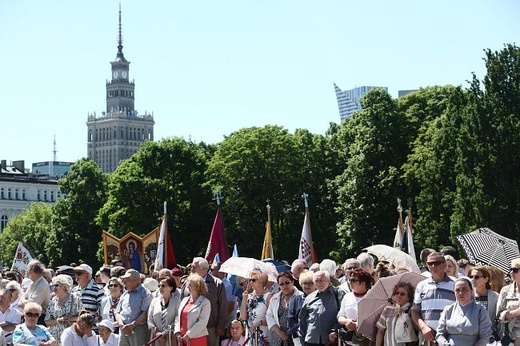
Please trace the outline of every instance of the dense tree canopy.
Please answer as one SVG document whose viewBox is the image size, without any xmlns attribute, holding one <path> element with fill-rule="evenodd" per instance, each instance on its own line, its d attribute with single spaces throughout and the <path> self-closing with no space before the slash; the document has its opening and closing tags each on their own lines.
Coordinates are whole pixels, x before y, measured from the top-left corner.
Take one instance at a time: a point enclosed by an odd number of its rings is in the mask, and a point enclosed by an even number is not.
<svg viewBox="0 0 520 346">
<path fill-rule="evenodd" d="M 361 99 L 363 109 L 341 124 L 331 124 L 325 135 L 313 134 L 303 128 L 291 133 L 282 127 L 271 125 L 241 129 L 230 134 L 221 143 L 210 145 L 174 138 L 145 143 L 135 155 L 121 163 L 116 172 L 107 177 L 92 160 L 82 159 L 73 165 L 68 175 L 58 182 L 66 196 L 52 207 L 35 203 L 24 213 L 11 220 L 1 236 L 2 258 L 7 262 L 18 241 L 24 241 L 39 258 L 52 265 L 78 261 L 101 263 L 97 256 L 102 228 L 120 237 L 131 231 L 142 236 L 159 225 L 164 201 L 168 203 L 169 228 L 178 261 L 184 263 L 205 252 L 216 208 L 212 198 L 212 190 L 219 189 L 224 197 L 222 209 L 229 245 L 237 244 L 242 256 L 260 257 L 265 231 L 267 199 L 271 207 L 273 242 L 276 258 L 291 260 L 297 256 L 304 215 L 303 193 L 308 193 L 313 235 L 319 258 L 331 257 L 339 261 L 357 254 L 365 247 L 375 243 L 391 244 L 397 219 L 396 198 L 414 198 L 413 206 L 416 249 L 454 244 L 456 235 L 486 226 L 506 236 L 517 239 L 520 218 L 520 47 L 506 44 L 501 51 L 485 50 L 486 74 L 481 81 L 474 74 L 468 86 L 434 86 L 423 88 L 400 99 L 394 99 L 383 89 L 374 89 Z"/>
</svg>

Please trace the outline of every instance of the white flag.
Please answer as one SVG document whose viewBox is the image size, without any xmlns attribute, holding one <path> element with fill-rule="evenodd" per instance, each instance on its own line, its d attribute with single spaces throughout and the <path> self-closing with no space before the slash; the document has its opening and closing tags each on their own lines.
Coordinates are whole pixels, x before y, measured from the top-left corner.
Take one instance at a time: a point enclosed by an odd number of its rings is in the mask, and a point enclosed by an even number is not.
<svg viewBox="0 0 520 346">
<path fill-rule="evenodd" d="M 416 260 L 416 256 L 414 246 L 413 240 L 412 229 L 410 226 L 410 221 L 408 215 L 405 220 L 405 236 L 407 237 L 406 242 L 406 249 L 408 254 Z M 405 242 L 404 238 L 403 240 L 403 244 Z"/>
<path fill-rule="evenodd" d="M 302 259 L 306 261 L 309 268 L 313 263 L 313 248 L 311 232 L 309 216 L 308 210 L 306 210 L 305 214 L 300 243 L 298 259 Z"/>
<path fill-rule="evenodd" d="M 166 222 L 166 218 L 164 215 L 161 223 L 160 232 L 157 249 L 157 253 L 155 261 L 154 270 L 157 271 L 161 270 L 164 266 L 165 248 L 166 230 L 167 226 Z"/>
<path fill-rule="evenodd" d="M 33 258 L 28 249 L 19 242 L 13 261 L 12 268 L 11 266 L 11 271 L 15 271 L 20 273 L 24 275 L 28 264 Z"/>
</svg>

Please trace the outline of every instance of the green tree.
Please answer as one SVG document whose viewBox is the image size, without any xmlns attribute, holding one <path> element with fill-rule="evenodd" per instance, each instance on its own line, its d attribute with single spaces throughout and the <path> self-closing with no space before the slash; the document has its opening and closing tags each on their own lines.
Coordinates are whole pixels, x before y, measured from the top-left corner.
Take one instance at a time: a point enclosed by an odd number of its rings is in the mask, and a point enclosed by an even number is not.
<svg viewBox="0 0 520 346">
<path fill-rule="evenodd" d="M 291 260 L 298 256 L 298 246 L 304 218 L 304 205 L 301 196 L 303 192 L 309 194 L 312 228 L 316 239 L 330 239 L 334 221 L 319 208 L 327 208 L 325 203 L 333 204 L 327 198 L 327 185 L 325 177 L 334 169 L 328 165 L 330 153 L 327 137 L 312 134 L 305 130 L 297 130 L 295 134 L 290 134 L 287 130 L 277 126 L 266 126 L 242 129 L 231 134 L 220 144 L 208 167 L 208 184 L 213 187 L 219 186 L 226 197 L 223 209 L 229 242 L 238 244 L 240 254 L 246 256 L 259 257 L 262 249 L 267 215 L 265 207 L 268 199 L 271 206 L 272 233 L 275 258 Z M 322 243 L 323 248 L 317 250 L 325 255 L 328 250 L 329 244 Z"/>
<path fill-rule="evenodd" d="M 406 125 L 406 119 L 397 109 L 397 104 L 384 89 L 374 89 L 365 95 L 361 100 L 363 109 L 355 113 L 351 119 L 343 125 L 348 128 L 342 131 L 345 137 L 344 143 L 349 147 L 345 152 L 347 161 L 345 171 L 337 178 L 336 183 L 339 189 L 338 205 L 336 209 L 341 219 L 337 229 L 341 255 L 343 259 L 348 254 L 360 253 L 361 249 L 374 243 L 388 243 L 388 239 L 393 239 L 393 231 L 396 221 L 396 198 L 401 190 L 399 183 L 400 169 L 405 160 L 407 152 L 407 144 L 405 138 L 400 132 Z"/>
<path fill-rule="evenodd" d="M 30 204 L 28 209 L 25 210 L 20 214 L 12 218 L 7 225 L 0 236 L 2 260 L 6 266 L 10 266 L 13 260 L 18 243 L 22 242 L 35 258 L 39 259 L 44 263 L 48 263 L 53 256 L 53 249 L 47 241 L 52 235 L 51 221 L 53 216 L 53 208 L 50 204 L 40 203 L 34 203 Z"/>
<path fill-rule="evenodd" d="M 59 180 L 60 189 L 66 197 L 57 201 L 54 207 L 53 227 L 54 231 L 48 241 L 49 245 L 49 264 L 53 266 L 75 262 L 84 262 L 94 266 L 101 263 L 95 255 L 102 240 L 101 229 L 95 222 L 95 217 L 106 200 L 107 188 L 107 177 L 95 162 L 89 159 L 83 158 L 74 163 L 65 177 Z"/>
<path fill-rule="evenodd" d="M 140 150 L 129 159 L 124 161 L 110 177 L 108 200 L 101 210 L 97 219 L 98 224 L 106 230 L 120 238 L 129 232 L 143 236 L 160 225 L 164 200 L 168 205 L 168 218 L 169 230 L 177 261 L 186 264 L 193 256 L 204 255 L 208 241 L 216 208 L 211 200 L 212 193 L 209 187 L 204 186 L 207 162 L 214 151 L 214 147 L 202 143 L 193 143 L 180 138 L 172 138 L 154 142 L 145 142 Z"/>
</svg>

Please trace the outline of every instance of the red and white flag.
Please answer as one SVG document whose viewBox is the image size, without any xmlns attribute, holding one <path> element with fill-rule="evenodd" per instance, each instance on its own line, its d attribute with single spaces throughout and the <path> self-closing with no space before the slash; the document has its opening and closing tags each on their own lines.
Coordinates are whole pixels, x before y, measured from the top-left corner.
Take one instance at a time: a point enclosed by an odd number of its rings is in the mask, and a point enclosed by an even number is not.
<svg viewBox="0 0 520 346">
<path fill-rule="evenodd" d="M 11 271 L 15 271 L 19 273 L 24 274 L 28 264 L 33 258 L 31 254 L 27 248 L 20 242 L 19 243 L 16 250 L 11 269 Z"/>
<path fill-rule="evenodd" d="M 157 252 L 154 266 L 154 270 L 157 271 L 164 268 L 173 268 L 176 264 L 173 248 L 169 235 L 167 221 L 167 216 L 166 202 L 164 202 L 164 214 L 162 220 L 158 242 L 157 247 Z"/>
<path fill-rule="evenodd" d="M 299 248 L 299 253 L 298 258 L 307 261 L 307 267 L 310 267 L 313 263 L 317 263 L 318 261 L 313 245 L 311 232 L 310 219 L 308 208 L 306 208 L 304 220 Z"/>
</svg>

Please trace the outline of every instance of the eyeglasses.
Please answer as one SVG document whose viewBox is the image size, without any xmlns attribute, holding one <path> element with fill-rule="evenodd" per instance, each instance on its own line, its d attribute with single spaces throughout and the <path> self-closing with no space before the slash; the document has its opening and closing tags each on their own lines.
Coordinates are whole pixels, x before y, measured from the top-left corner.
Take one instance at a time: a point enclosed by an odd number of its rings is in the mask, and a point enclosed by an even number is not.
<svg viewBox="0 0 520 346">
<path fill-rule="evenodd" d="M 12 293 L 18 291 L 16 289 L 12 288 L 7 290 L 10 291 Z"/>
<path fill-rule="evenodd" d="M 430 266 L 438 266 L 444 263 L 445 263 L 445 261 L 437 260 L 438 261 L 433 261 L 427 262 L 427 265 Z"/>
<path fill-rule="evenodd" d="M 119 285 L 115 284 L 109 284 L 108 287 L 110 288 L 119 287 Z"/>
<path fill-rule="evenodd" d="M 304 282 L 301 284 L 305 286 L 306 285 L 312 285 L 315 283 L 313 282 Z"/>
<path fill-rule="evenodd" d="M 472 279 L 476 279 L 481 278 L 484 276 L 478 275 L 469 275 L 468 278 Z"/>
<path fill-rule="evenodd" d="M 255 282 L 259 280 L 255 278 L 256 279 L 251 279 L 250 281 L 254 283 Z"/>
<path fill-rule="evenodd" d="M 351 278 L 347 281 L 351 282 L 349 283 L 360 282 L 360 280 Z"/>
<path fill-rule="evenodd" d="M 159 284 L 158 287 L 170 287 L 168 285 L 164 284 Z"/>
<path fill-rule="evenodd" d="M 392 294 L 395 296 L 407 296 L 407 293 L 405 292 L 401 292 L 397 291 Z"/>
<path fill-rule="evenodd" d="M 514 273 L 517 273 L 520 269 L 520 268 L 518 268 L 514 267 L 516 268 L 511 268 L 510 271 Z"/>
<path fill-rule="evenodd" d="M 26 312 L 25 315 L 26 317 L 35 318 L 39 318 L 40 314 L 38 313 Z"/>
<path fill-rule="evenodd" d="M 349 271 L 351 271 L 356 269 L 359 267 L 351 267 L 353 266 L 345 268 Z"/>
<path fill-rule="evenodd" d="M 286 282 L 281 282 L 280 281 L 279 286 L 283 286 L 282 287 L 286 285 L 288 285 L 292 283 L 291 281 L 284 281 Z"/>
<path fill-rule="evenodd" d="M 242 281 L 244 282 L 239 283 L 239 286 L 246 286 L 247 285 L 247 281 Z"/>
</svg>

